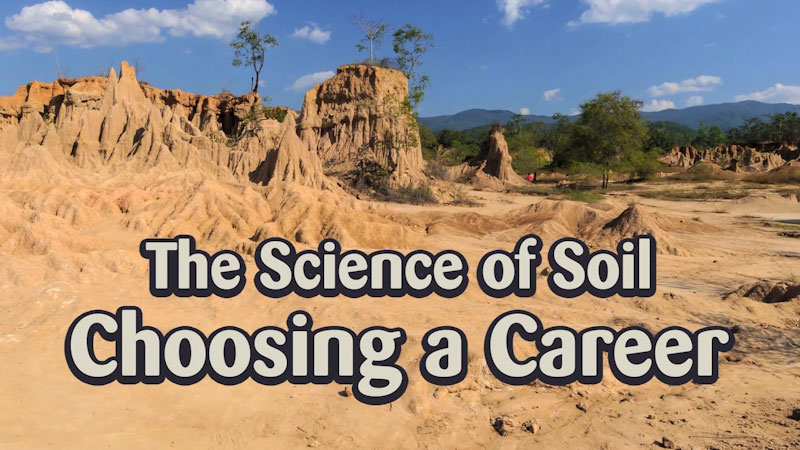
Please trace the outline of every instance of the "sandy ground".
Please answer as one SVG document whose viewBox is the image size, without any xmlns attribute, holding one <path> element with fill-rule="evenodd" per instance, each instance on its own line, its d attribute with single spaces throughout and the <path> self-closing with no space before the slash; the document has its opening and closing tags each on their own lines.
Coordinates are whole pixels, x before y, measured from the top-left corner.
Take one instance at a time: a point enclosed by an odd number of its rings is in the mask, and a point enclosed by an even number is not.
<svg viewBox="0 0 800 450">
<path fill-rule="evenodd" d="M 800 277 L 800 239 L 779 236 L 777 227 L 763 225 L 768 220 L 800 219 L 800 202 L 755 191 L 747 199 L 706 202 L 652 200 L 621 193 L 588 209 L 621 209 L 635 200 L 648 212 L 687 226 L 668 229 L 670 242 L 682 251 L 659 255 L 658 290 L 654 298 L 558 298 L 543 286 L 533 298 L 492 299 L 481 293 L 474 278 L 464 295 L 457 298 L 344 299 L 302 299 L 295 296 L 275 300 L 262 297 L 249 282 L 242 294 L 232 299 L 155 299 L 148 294 L 146 262 L 138 255 L 138 242 L 150 236 L 110 214 L 71 228 L 62 238 L 73 242 L 38 251 L 34 237 L 26 252 L 19 246 L 0 250 L 0 394 L 5 407 L 0 410 L 0 448 L 213 448 L 228 449 L 312 447 L 333 448 L 658 448 L 664 436 L 681 448 L 799 448 L 800 422 L 787 418 L 800 403 L 800 300 L 770 305 L 743 298 L 722 300 L 722 294 L 759 279 L 784 280 Z M 121 305 L 138 305 L 143 311 L 145 323 L 166 330 L 189 324 L 207 333 L 230 324 L 249 331 L 268 325 L 284 326 L 287 314 L 300 308 L 312 313 L 316 326 L 341 325 L 357 331 L 372 325 L 404 328 L 409 336 L 399 361 L 411 378 L 406 394 L 391 405 L 372 407 L 340 394 L 342 385 L 264 386 L 249 380 L 237 386 L 221 386 L 207 378 L 193 386 L 112 384 L 100 387 L 83 384 L 70 373 L 64 358 L 64 339 L 68 327 L 79 314 L 92 309 L 116 310 Z M 607 368 L 602 384 L 550 387 L 539 383 L 516 387 L 504 385 L 490 374 L 483 360 L 483 335 L 494 318 L 510 309 L 525 309 L 539 316 L 546 327 L 561 324 L 576 328 L 603 325 L 619 328 L 638 323 L 654 331 L 676 324 L 692 330 L 711 325 L 737 326 L 735 350 L 722 356 L 719 381 L 712 385 L 667 386 L 656 381 L 634 388 L 614 380 Z M 386 248 L 456 249 L 466 255 L 473 272 L 481 255 L 494 248 L 511 249 L 524 230 L 536 232 L 540 224 L 531 222 L 504 229 L 497 225 L 509 212 L 542 201 L 542 197 L 470 191 L 481 207 L 378 205 L 360 200 L 357 206 L 412 230 L 398 245 L 391 233 L 382 237 Z M 424 382 L 417 368 L 422 354 L 420 339 L 428 329 L 443 325 L 458 326 L 469 339 L 469 373 L 462 383 L 445 389 Z M 0 196 L 19 206 L 23 200 L 9 187 Z M 504 437 L 491 424 L 499 416 L 508 423 Z M 533 433 L 521 430 L 521 424 L 532 419 L 542 428 Z M 551 244 L 561 229 L 550 227 L 543 237 Z M 203 248 L 211 253 L 225 247 L 218 243 Z M 28 199 L 25 208 L 36 210 L 35 202 Z"/>
</svg>

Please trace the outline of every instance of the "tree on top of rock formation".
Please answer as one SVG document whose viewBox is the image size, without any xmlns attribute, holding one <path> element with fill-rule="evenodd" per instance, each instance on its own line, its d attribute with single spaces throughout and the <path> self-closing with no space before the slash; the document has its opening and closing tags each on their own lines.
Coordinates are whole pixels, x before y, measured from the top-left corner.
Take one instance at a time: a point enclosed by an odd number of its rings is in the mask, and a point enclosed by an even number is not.
<svg viewBox="0 0 800 450">
<path fill-rule="evenodd" d="M 433 36 L 423 32 L 417 27 L 411 24 L 407 24 L 393 32 L 393 49 L 396 55 L 396 61 L 400 69 L 404 71 L 409 79 L 410 83 L 409 90 L 409 99 L 414 107 L 423 99 L 424 91 L 429 82 L 427 75 L 421 75 L 418 70 L 421 63 L 421 57 L 430 47 L 434 46 L 433 41 Z"/>
<path fill-rule="evenodd" d="M 251 65 L 255 73 L 255 82 L 251 78 L 252 87 L 252 91 L 257 93 L 260 79 L 260 74 L 265 62 L 265 54 L 268 47 L 276 47 L 278 44 L 277 40 L 269 34 L 259 35 L 250 21 L 245 21 L 241 23 L 239 32 L 236 39 L 230 44 L 234 49 L 234 58 L 232 62 L 233 66 Z"/>
<path fill-rule="evenodd" d="M 370 63 L 374 63 L 374 54 L 379 49 L 385 35 L 389 31 L 389 27 L 380 20 L 375 20 L 366 18 L 363 13 L 358 16 L 351 16 L 352 22 L 362 30 L 364 36 L 360 42 L 356 46 L 359 52 L 369 49 L 369 59 Z"/>
</svg>

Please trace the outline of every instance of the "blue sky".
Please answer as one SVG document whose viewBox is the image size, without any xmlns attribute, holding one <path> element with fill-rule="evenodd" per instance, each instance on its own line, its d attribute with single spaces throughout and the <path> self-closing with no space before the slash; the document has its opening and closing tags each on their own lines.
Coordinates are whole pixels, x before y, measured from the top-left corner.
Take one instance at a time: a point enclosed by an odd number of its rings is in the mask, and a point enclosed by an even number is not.
<svg viewBox="0 0 800 450">
<path fill-rule="evenodd" d="M 620 89 L 626 94 L 644 101 L 648 110 L 751 99 L 800 104 L 800 32 L 800 4 L 795 0 L 433 0 L 422 1 L 240 0 L 142 0 L 98 1 L 84 0 L 32 1 L 4 0 L 0 5 L 0 95 L 11 95 L 17 86 L 34 79 L 48 82 L 56 78 L 57 61 L 69 77 L 94 75 L 113 62 L 138 59 L 143 70 L 139 77 L 160 88 L 176 88 L 204 94 L 216 94 L 224 88 L 240 94 L 249 90 L 250 74 L 247 69 L 232 67 L 229 43 L 238 23 L 247 18 L 257 21 L 259 30 L 274 35 L 281 45 L 268 53 L 260 91 L 278 104 L 299 108 L 309 83 L 322 79 L 337 66 L 365 58 L 354 48 L 361 35 L 348 18 L 360 12 L 398 27 L 409 21 L 435 36 L 435 46 L 424 58 L 423 72 L 429 75 L 432 83 L 419 111 L 423 116 L 454 113 L 469 108 L 506 109 L 535 114 L 571 113 L 582 102 L 600 91 Z M 392 56 L 388 38 L 378 55 Z"/>
</svg>

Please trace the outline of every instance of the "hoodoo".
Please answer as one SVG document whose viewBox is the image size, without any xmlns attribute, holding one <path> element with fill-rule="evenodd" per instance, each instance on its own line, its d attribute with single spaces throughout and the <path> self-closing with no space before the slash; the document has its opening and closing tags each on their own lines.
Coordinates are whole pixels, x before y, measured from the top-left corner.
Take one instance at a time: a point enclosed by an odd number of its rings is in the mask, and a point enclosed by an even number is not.
<svg viewBox="0 0 800 450">
<path fill-rule="evenodd" d="M 312 151 L 317 153 L 326 167 L 343 172 L 353 170 L 363 163 L 377 163 L 391 171 L 390 181 L 397 185 L 406 185 L 422 179 L 423 160 L 417 125 L 407 101 L 408 93 L 408 80 L 402 71 L 373 65 L 355 64 L 340 67 L 334 77 L 307 91 L 299 123 L 299 134 L 303 141 Z"/>
<path fill-rule="evenodd" d="M 273 181 L 288 181 L 314 188 L 328 188 L 335 185 L 325 177 L 317 155 L 308 151 L 296 133 L 294 112 L 287 111 L 285 123 L 260 117 L 256 112 L 260 107 L 260 98 L 254 92 L 240 98 L 224 94 L 208 97 L 175 90 L 161 90 L 139 82 L 132 66 L 122 61 L 119 77 L 113 67 L 107 76 L 58 80 L 50 84 L 34 82 L 20 88 L 13 97 L 0 98 L 0 129 L 11 147 L 31 145 L 40 145 L 58 159 L 67 159 L 81 167 L 107 167 L 117 172 L 123 167 L 158 167 L 171 170 L 187 168 L 217 175 L 266 184 Z"/>
<path fill-rule="evenodd" d="M 59 80 L 50 84 L 34 82 L 20 88 L 13 97 L 0 97 L 0 166 L 15 168 L 0 174 L 0 181 L 11 181 L 17 190 L 29 189 L 34 192 L 18 202 L 0 201 L 13 225 L 0 225 L 0 240 L 7 229 L 14 230 L 4 246 L 25 251 L 48 252 L 50 238 L 61 243 L 61 230 L 44 221 L 33 223 L 22 214 L 31 204 L 44 205 L 71 223 L 86 227 L 107 219 L 119 221 L 125 228 L 155 236 L 193 235 L 201 242 L 219 242 L 246 253 L 254 249 L 256 236 L 285 236 L 301 242 L 331 237 L 347 242 L 374 242 L 388 233 L 404 240 L 409 234 L 396 225 L 374 215 L 361 212 L 325 173 L 317 152 L 309 149 L 297 135 L 296 112 L 263 108 L 257 93 L 239 97 L 223 94 L 208 97 L 175 90 L 160 90 L 137 80 L 133 68 L 124 62 L 120 71 L 111 70 L 109 76 Z M 360 219 L 351 223 L 344 221 L 357 215 Z"/>
<path fill-rule="evenodd" d="M 512 166 L 512 159 L 509 153 L 508 146 L 501 128 L 497 127 L 490 133 L 488 147 L 484 155 L 478 156 L 483 160 L 481 168 L 486 173 L 506 182 L 521 182 L 519 175 L 517 175 Z"/>
<path fill-rule="evenodd" d="M 280 143 L 277 148 L 268 151 L 265 159 L 251 178 L 256 181 L 266 185 L 273 180 L 288 181 L 319 189 L 332 189 L 335 185 L 324 175 L 322 166 L 316 153 L 312 152 L 307 148 L 296 134 L 295 114 L 291 111 L 284 120 L 283 127 L 280 133 Z"/>
<path fill-rule="evenodd" d="M 470 182 L 483 188 L 496 189 L 505 189 L 506 185 L 524 185 L 523 178 L 515 172 L 512 166 L 512 158 L 509 152 L 508 145 L 501 126 L 493 126 L 490 132 L 486 147 L 476 156 L 464 164 L 451 169 L 453 176 Z"/>
</svg>

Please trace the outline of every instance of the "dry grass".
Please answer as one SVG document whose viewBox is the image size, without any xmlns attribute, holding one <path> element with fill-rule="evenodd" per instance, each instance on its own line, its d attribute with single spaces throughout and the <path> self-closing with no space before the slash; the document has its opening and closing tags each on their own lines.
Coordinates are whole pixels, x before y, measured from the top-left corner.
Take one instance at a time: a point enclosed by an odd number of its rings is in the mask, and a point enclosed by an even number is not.
<svg viewBox="0 0 800 450">
<path fill-rule="evenodd" d="M 645 198 L 669 200 L 725 200 L 740 199 L 748 196 L 749 194 L 740 188 L 734 188 L 727 186 L 717 186 L 713 187 L 707 186 L 696 186 L 698 187 L 687 189 L 662 189 L 639 192 L 638 195 Z"/>
<path fill-rule="evenodd" d="M 477 207 L 483 206 L 483 204 L 474 200 L 474 199 L 469 196 L 466 190 L 463 185 L 459 185 L 453 184 L 451 188 L 453 196 L 453 200 L 447 204 L 457 206 Z"/>
<path fill-rule="evenodd" d="M 385 194 L 380 196 L 380 200 L 399 203 L 422 204 L 429 204 L 438 203 L 436 196 L 429 184 L 425 184 L 413 185 L 412 184 L 396 189 L 387 189 Z"/>
<path fill-rule="evenodd" d="M 798 198 L 800 198 L 800 187 L 796 188 L 787 188 L 777 189 L 775 192 L 783 196 L 787 197 L 793 195 Z"/>
<path fill-rule="evenodd" d="M 749 182 L 761 184 L 800 184 L 800 167 L 781 167 L 783 168 L 767 172 L 750 174 L 745 176 L 744 180 Z"/>
<path fill-rule="evenodd" d="M 701 162 L 683 172 L 672 175 L 661 180 L 668 181 L 693 182 L 698 183 L 718 181 L 728 181 L 736 179 L 736 175 L 732 172 L 721 169 L 716 166 L 706 162 Z"/>
</svg>

